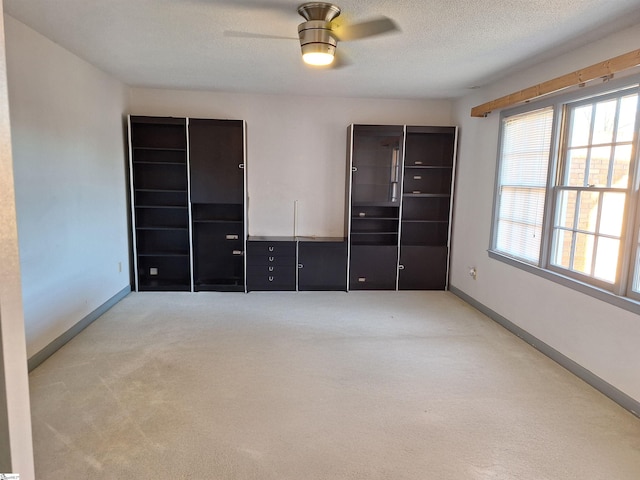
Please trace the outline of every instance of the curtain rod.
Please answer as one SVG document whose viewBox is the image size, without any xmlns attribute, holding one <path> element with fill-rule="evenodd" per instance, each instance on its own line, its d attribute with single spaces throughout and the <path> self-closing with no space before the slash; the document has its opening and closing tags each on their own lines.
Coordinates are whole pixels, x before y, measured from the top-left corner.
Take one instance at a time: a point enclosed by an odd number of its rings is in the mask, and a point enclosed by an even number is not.
<svg viewBox="0 0 640 480">
<path fill-rule="evenodd" d="M 597 63 L 585 68 L 555 78 L 499 98 L 472 108 L 471 117 L 485 117 L 494 110 L 500 109 L 521 103 L 574 86 L 582 85 L 587 82 L 600 78 L 611 78 L 614 74 L 640 65 L 640 48 L 622 55 Z"/>
</svg>

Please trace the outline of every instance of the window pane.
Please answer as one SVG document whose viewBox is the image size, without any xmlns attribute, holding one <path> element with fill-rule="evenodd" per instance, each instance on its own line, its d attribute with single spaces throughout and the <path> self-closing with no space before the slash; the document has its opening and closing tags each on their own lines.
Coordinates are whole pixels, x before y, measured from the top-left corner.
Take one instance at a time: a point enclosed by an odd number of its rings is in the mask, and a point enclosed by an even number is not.
<svg viewBox="0 0 640 480">
<path fill-rule="evenodd" d="M 555 226 L 560 226 L 573 229 L 576 208 L 577 192 L 575 191 L 561 191 L 558 198 L 557 215 Z"/>
<path fill-rule="evenodd" d="M 637 104 L 637 94 L 622 97 L 621 101 L 616 142 L 631 142 L 633 139 L 636 116 Z"/>
<path fill-rule="evenodd" d="M 572 149 L 568 151 L 567 158 L 567 165 L 564 185 L 573 186 L 584 186 L 585 184 L 586 161 L 587 157 L 588 149 L 584 148 L 579 149 Z"/>
<path fill-rule="evenodd" d="M 504 187 L 500 200 L 500 206 L 498 220 L 498 227 L 496 248 L 499 250 L 529 261 L 537 261 L 539 254 L 545 192 L 543 188 Z"/>
<path fill-rule="evenodd" d="M 593 133 L 592 144 L 612 143 L 613 139 L 613 132 L 615 123 L 617 103 L 617 99 L 607 101 L 598 103 L 596 106 L 596 112 Z"/>
<path fill-rule="evenodd" d="M 613 236 L 620 237 L 622 233 L 623 217 L 625 205 L 626 194 L 624 193 L 605 192 L 603 195 L 602 208 L 599 230 L 599 233 Z"/>
<path fill-rule="evenodd" d="M 606 147 L 594 147 L 591 151 L 591 156 L 589 164 L 589 177 L 588 184 L 596 186 L 605 187 L 608 185 L 608 178 L 610 159 L 612 149 L 608 146 Z"/>
<path fill-rule="evenodd" d="M 570 267 L 571 256 L 572 240 L 573 236 L 572 232 L 564 230 L 556 230 L 554 241 L 555 245 L 554 249 L 555 253 L 552 260 L 552 264 L 569 269 Z"/>
<path fill-rule="evenodd" d="M 598 206 L 600 194 L 597 192 L 582 191 L 584 192 L 580 192 L 580 202 L 577 229 L 582 231 L 593 232 L 595 233 L 596 229 L 598 214 Z"/>
<path fill-rule="evenodd" d="M 637 246 L 634 272 L 632 286 L 632 290 L 635 292 L 640 293 L 640 245 Z"/>
<path fill-rule="evenodd" d="M 619 240 L 603 237 L 599 237 L 595 262 L 594 277 L 610 283 L 614 283 L 616 278 L 618 259 L 620 244 Z"/>
<path fill-rule="evenodd" d="M 572 111 L 570 143 L 569 147 L 584 146 L 589 145 L 589 137 L 591 122 L 592 105 L 588 105 L 576 108 Z"/>
<path fill-rule="evenodd" d="M 614 166 L 612 176 L 611 186 L 619 188 L 627 188 L 629 184 L 629 173 L 632 151 L 632 146 L 630 145 L 623 145 L 615 147 L 614 160 Z"/>
<path fill-rule="evenodd" d="M 502 128 L 500 170 L 497 188 L 498 196 L 498 207 L 494 241 L 495 249 L 518 258 L 534 263 L 538 262 L 540 249 L 550 148 L 553 113 L 552 107 L 519 115 L 515 115 L 504 119 Z"/>
<path fill-rule="evenodd" d="M 572 270 L 588 275 L 591 275 L 592 262 L 593 258 L 595 240 L 595 236 L 581 233 L 576 233 L 575 250 L 573 261 Z"/>
</svg>

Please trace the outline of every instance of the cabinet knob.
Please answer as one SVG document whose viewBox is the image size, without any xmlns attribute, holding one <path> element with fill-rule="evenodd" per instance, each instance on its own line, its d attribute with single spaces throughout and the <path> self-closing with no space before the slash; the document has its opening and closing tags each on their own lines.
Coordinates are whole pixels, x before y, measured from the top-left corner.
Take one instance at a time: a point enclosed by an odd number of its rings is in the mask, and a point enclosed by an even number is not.
<svg viewBox="0 0 640 480">
<path fill-rule="evenodd" d="M 421 161 L 415 161 L 414 164 L 417 165 L 421 165 L 424 163 Z"/>
<path fill-rule="evenodd" d="M 417 190 L 412 191 L 413 194 L 421 194 L 421 191 Z"/>
<path fill-rule="evenodd" d="M 242 163 L 238 165 L 239 170 L 240 169 L 244 169 L 245 167 L 246 166 Z"/>
<path fill-rule="evenodd" d="M 422 178 L 422 176 L 420 175 L 416 175 L 412 178 L 415 180 L 421 180 Z"/>
<path fill-rule="evenodd" d="M 357 172 L 358 168 L 357 170 L 357 167 L 352 167 L 352 172 Z"/>
<path fill-rule="evenodd" d="M 366 282 L 366 277 L 359 277 L 358 280 L 358 282 L 362 283 Z"/>
<path fill-rule="evenodd" d="M 274 257 L 270 256 L 271 257 L 268 257 L 269 262 L 273 262 L 274 261 Z"/>
<path fill-rule="evenodd" d="M 273 282 L 274 278 L 273 276 L 269 276 L 268 278 L 269 282 Z"/>
<path fill-rule="evenodd" d="M 398 266 L 399 271 L 400 270 L 404 270 L 405 268 L 405 266 L 401 264 Z"/>
<path fill-rule="evenodd" d="M 274 271 L 274 267 L 273 266 L 269 266 L 268 269 L 269 272 L 273 272 Z"/>
<path fill-rule="evenodd" d="M 238 239 L 238 235 L 236 234 L 228 234 L 224 237 L 228 240 L 236 240 Z"/>
<path fill-rule="evenodd" d="M 243 255 L 243 251 L 239 250 L 233 250 L 233 255 L 235 255 L 239 256 Z"/>
<path fill-rule="evenodd" d="M 303 264 L 298 264 L 298 269 L 302 269 L 303 268 Z"/>
<path fill-rule="evenodd" d="M 273 252 L 274 251 L 274 247 L 273 246 L 269 246 L 268 249 L 269 252 Z"/>
</svg>

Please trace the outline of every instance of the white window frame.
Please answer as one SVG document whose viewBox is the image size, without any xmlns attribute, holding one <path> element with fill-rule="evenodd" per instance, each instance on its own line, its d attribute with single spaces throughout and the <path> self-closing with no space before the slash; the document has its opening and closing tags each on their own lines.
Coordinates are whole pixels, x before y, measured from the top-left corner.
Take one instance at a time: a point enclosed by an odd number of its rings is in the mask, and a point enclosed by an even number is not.
<svg viewBox="0 0 640 480">
<path fill-rule="evenodd" d="M 501 261 L 633 312 L 640 314 L 640 292 L 633 292 L 634 272 L 640 279 L 640 260 L 636 262 L 636 258 L 640 258 L 640 210 L 639 203 L 640 164 L 638 160 L 639 150 L 638 146 L 640 125 L 640 99 L 637 109 L 630 170 L 628 196 L 625 210 L 620 253 L 616 281 L 613 285 L 551 264 L 554 218 L 556 211 L 556 201 L 561 181 L 564 145 L 563 132 L 567 129 L 565 115 L 568 104 L 589 103 L 609 95 L 616 96 L 625 91 L 635 89 L 640 95 L 640 74 L 631 77 L 608 81 L 597 87 L 580 88 L 572 92 L 555 96 L 503 111 L 500 116 L 500 125 L 494 189 L 494 199 L 490 241 L 488 253 L 490 258 Z M 505 118 L 542 109 L 550 106 L 554 106 L 554 113 L 550 151 L 542 236 L 539 261 L 536 265 L 496 250 L 497 220 L 500 199 L 498 189 L 500 184 L 503 128 Z"/>
</svg>

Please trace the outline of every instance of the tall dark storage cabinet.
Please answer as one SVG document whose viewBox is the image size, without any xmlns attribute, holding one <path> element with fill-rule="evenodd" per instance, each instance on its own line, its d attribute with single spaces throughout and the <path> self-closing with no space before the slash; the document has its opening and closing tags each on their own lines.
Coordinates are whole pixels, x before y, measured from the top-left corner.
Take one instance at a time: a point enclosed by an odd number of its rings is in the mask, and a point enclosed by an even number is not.
<svg viewBox="0 0 640 480">
<path fill-rule="evenodd" d="M 453 194 L 457 127 L 437 127 L 362 125 L 350 125 L 348 133 L 349 172 L 347 228 L 349 239 L 349 289 L 402 290 L 447 289 L 450 234 L 450 217 Z"/>
<path fill-rule="evenodd" d="M 245 291 L 246 196 L 245 155 L 245 129 L 243 121 L 158 117 L 129 116 L 131 194 L 133 225 L 135 285 L 138 291 L 160 290 L 189 291 L 215 290 L 220 291 Z"/>
<path fill-rule="evenodd" d="M 212 290 L 217 291 L 244 291 L 245 212 L 244 165 L 244 128 L 243 121 L 196 119 L 189 119 L 189 142 L 191 182 L 191 204 L 193 220 L 193 247 L 194 291 Z"/>
</svg>

